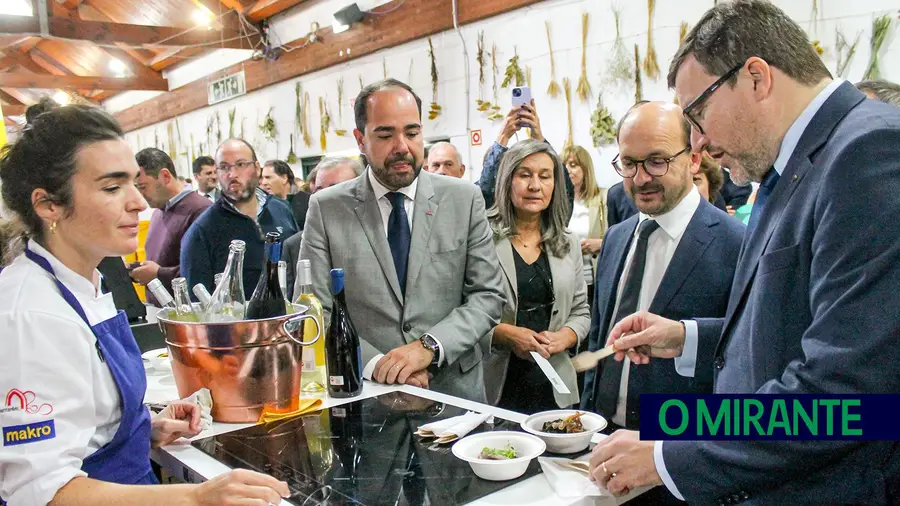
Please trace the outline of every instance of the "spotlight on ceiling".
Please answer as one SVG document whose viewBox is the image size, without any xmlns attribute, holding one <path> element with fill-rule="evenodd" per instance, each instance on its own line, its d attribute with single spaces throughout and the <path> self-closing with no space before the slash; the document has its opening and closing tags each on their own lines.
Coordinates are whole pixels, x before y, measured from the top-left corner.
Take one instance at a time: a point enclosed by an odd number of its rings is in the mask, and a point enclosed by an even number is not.
<svg viewBox="0 0 900 506">
<path fill-rule="evenodd" d="M 53 95 L 52 99 L 60 105 L 60 106 L 64 106 L 68 104 L 70 100 L 70 96 L 66 92 L 62 91 L 58 91 Z"/>
<path fill-rule="evenodd" d="M 109 61 L 109 67 L 111 71 L 117 75 L 122 76 L 128 69 L 126 65 L 120 60 L 116 58 L 111 58 Z"/>
<path fill-rule="evenodd" d="M 353 23 L 361 21 L 364 17 L 364 13 L 359 8 L 357 4 L 353 3 L 333 14 L 333 33 L 337 34 L 348 30 Z"/>
</svg>

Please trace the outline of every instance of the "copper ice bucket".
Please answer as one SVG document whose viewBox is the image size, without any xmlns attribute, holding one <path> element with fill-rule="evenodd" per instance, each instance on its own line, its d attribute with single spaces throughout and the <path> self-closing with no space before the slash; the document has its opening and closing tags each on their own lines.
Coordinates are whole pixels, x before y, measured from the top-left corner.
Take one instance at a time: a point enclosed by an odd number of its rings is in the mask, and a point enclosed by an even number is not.
<svg viewBox="0 0 900 506">
<path fill-rule="evenodd" d="M 307 307 L 294 304 L 295 312 L 285 316 L 260 320 L 245 320 L 223 323 L 190 323 L 169 319 L 169 309 L 161 309 L 157 317 L 169 351 L 175 381 L 181 398 L 187 397 L 201 388 L 209 388 L 213 399 L 212 417 L 216 422 L 253 423 L 258 421 L 263 411 L 279 413 L 292 412 L 299 408 L 302 366 L 301 355 L 302 347 L 311 345 L 321 338 L 322 331 L 317 322 L 315 335 L 304 335 L 305 320 L 316 318 L 305 314 Z"/>
</svg>

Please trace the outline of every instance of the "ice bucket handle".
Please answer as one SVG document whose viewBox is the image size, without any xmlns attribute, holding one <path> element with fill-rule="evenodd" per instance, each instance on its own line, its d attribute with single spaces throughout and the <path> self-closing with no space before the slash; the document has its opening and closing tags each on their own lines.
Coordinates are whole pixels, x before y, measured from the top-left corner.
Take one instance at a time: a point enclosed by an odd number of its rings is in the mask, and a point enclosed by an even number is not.
<svg viewBox="0 0 900 506">
<path fill-rule="evenodd" d="M 286 319 L 282 325 L 284 331 L 292 341 L 302 346 L 309 346 L 315 343 L 319 339 L 321 338 L 322 330 L 318 322 L 313 315 L 299 315 Z M 302 330 L 303 327 L 302 320 L 311 318 L 315 324 L 317 329 L 315 338 L 310 341 L 306 342 L 299 339 L 294 335 L 298 330 Z"/>
</svg>

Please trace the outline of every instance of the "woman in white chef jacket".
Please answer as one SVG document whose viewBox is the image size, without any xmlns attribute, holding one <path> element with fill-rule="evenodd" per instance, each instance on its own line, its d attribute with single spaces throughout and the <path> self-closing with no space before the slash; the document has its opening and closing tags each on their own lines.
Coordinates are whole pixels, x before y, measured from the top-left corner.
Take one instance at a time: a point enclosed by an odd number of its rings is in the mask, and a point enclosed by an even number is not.
<svg viewBox="0 0 900 506">
<path fill-rule="evenodd" d="M 12 506 L 87 504 L 169 505 L 276 504 L 289 493 L 286 484 L 271 477 L 247 471 L 234 471 L 199 485 L 135 486 L 156 484 L 149 462 L 149 449 L 199 432 L 199 411 L 191 403 L 177 402 L 152 419 L 142 403 L 146 385 L 141 358 L 124 314 L 115 310 L 111 295 L 100 293 L 97 266 L 103 257 L 129 254 L 137 248 L 138 215 L 147 205 L 134 185 L 139 169 L 116 121 L 101 109 L 72 105 L 41 114 L 0 157 L 3 200 L 22 225 L 28 240 L 25 252 L 0 272 L 0 344 L 3 358 L 0 375 L 0 501 Z"/>
</svg>

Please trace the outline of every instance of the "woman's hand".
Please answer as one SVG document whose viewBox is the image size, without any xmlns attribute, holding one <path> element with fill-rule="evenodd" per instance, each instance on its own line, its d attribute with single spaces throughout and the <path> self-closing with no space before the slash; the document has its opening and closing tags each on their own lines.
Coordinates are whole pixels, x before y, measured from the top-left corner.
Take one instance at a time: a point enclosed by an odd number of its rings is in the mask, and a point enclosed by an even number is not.
<svg viewBox="0 0 900 506">
<path fill-rule="evenodd" d="M 281 503 L 281 499 L 290 495 L 287 484 L 270 476 L 248 470 L 236 469 L 198 485 L 188 493 L 188 503 L 197 506 L 248 505 L 255 504 L 262 506 L 269 504 L 277 505 Z"/>
<path fill-rule="evenodd" d="M 161 412 L 153 417 L 151 424 L 151 444 L 153 448 L 168 445 L 182 437 L 193 437 L 201 432 L 200 420 L 201 416 L 201 409 L 197 404 L 183 400 L 179 400 L 171 403 Z"/>
<path fill-rule="evenodd" d="M 603 239 L 583 239 L 580 243 L 582 254 L 594 254 L 599 253 L 602 243 Z"/>
<path fill-rule="evenodd" d="M 533 360 L 530 354 L 531 350 L 536 352 L 546 359 L 551 355 L 547 352 L 545 345 L 549 344 L 549 340 L 544 336 L 526 328 L 513 326 L 508 324 L 500 324 L 495 329 L 494 334 L 494 338 L 507 347 L 520 358 L 524 360 Z"/>
<path fill-rule="evenodd" d="M 530 129 L 531 138 L 542 143 L 545 139 L 542 132 L 539 118 L 536 111 L 534 101 L 533 99 L 529 105 L 524 105 L 519 108 L 518 116 L 519 120 L 519 127 L 525 127 Z"/>
<path fill-rule="evenodd" d="M 571 328 L 565 327 L 556 332 L 546 331 L 539 334 L 548 342 L 544 346 L 545 349 L 550 356 L 564 351 L 576 345 L 577 343 L 577 336 Z"/>
<path fill-rule="evenodd" d="M 506 147 L 510 139 L 519 130 L 518 121 L 518 113 L 520 109 L 519 107 L 513 107 L 505 117 L 496 141 L 500 145 Z"/>
</svg>

